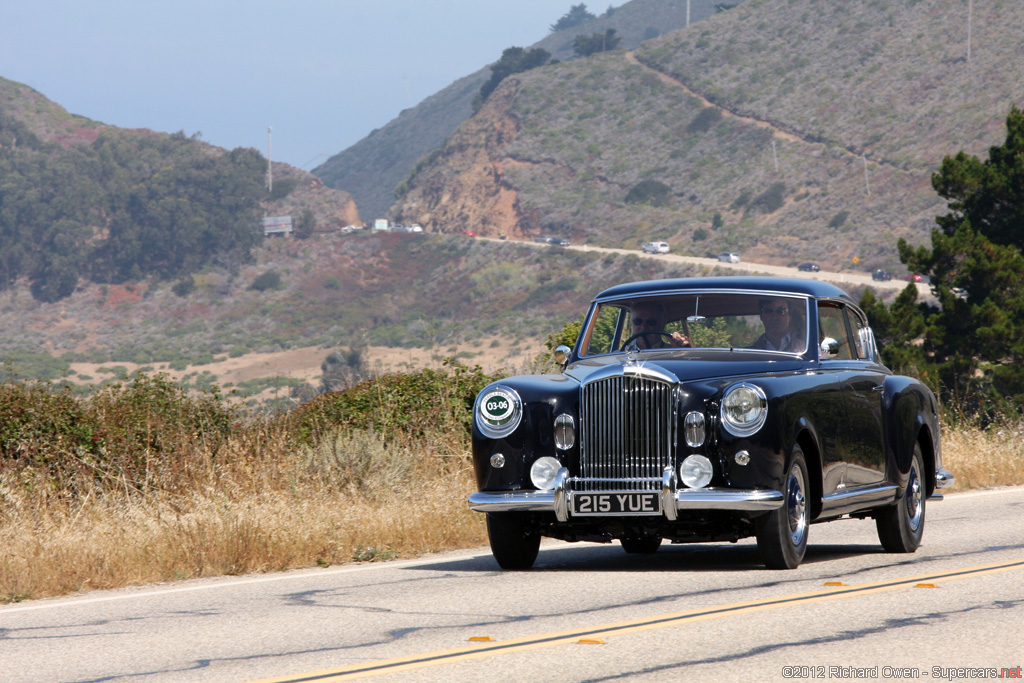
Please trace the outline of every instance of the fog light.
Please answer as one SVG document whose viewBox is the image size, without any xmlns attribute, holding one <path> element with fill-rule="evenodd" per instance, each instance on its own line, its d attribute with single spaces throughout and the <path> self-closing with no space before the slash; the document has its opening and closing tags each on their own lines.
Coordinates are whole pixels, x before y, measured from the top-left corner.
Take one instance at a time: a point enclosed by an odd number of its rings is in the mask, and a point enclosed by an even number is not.
<svg viewBox="0 0 1024 683">
<path fill-rule="evenodd" d="M 692 448 L 697 448 L 703 444 L 706 436 L 704 414 L 694 411 L 689 413 L 685 416 L 684 423 L 685 441 Z"/>
<path fill-rule="evenodd" d="M 706 457 L 702 455 L 695 454 L 687 457 L 680 466 L 680 478 L 685 485 L 690 488 L 702 488 L 707 486 L 711 481 L 713 474 L 713 469 L 711 461 Z"/>
<path fill-rule="evenodd" d="M 490 460 L 490 464 L 492 468 L 499 469 L 504 467 L 505 463 L 505 457 L 500 453 L 496 453 L 491 456 Z"/>
<path fill-rule="evenodd" d="M 575 442 L 575 431 L 573 417 L 567 414 L 561 414 L 555 419 L 554 426 L 554 438 L 555 444 L 558 449 L 565 450 L 571 449 Z"/>
<path fill-rule="evenodd" d="M 545 456 L 534 462 L 531 468 L 530 473 L 531 480 L 535 488 L 542 490 L 551 490 L 555 488 L 556 477 L 561 465 L 557 459 L 549 456 Z"/>
<path fill-rule="evenodd" d="M 750 461 L 750 455 L 748 451 L 742 450 L 736 453 L 734 457 L 734 461 L 739 465 L 743 466 L 747 465 Z"/>
</svg>

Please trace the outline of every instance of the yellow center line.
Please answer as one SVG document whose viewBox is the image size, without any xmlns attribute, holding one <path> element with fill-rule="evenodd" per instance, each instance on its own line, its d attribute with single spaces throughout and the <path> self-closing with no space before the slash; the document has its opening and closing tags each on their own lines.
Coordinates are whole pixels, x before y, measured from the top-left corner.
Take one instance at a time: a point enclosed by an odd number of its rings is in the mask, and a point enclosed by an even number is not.
<svg viewBox="0 0 1024 683">
<path fill-rule="evenodd" d="M 1005 571 L 1024 569 L 1024 559 L 1010 561 L 950 571 L 849 586 L 838 586 L 823 590 L 678 612 L 578 629 L 528 636 L 434 652 L 414 654 L 392 659 L 374 661 L 340 668 L 260 680 L 252 683 L 331 683 L 439 665 L 576 642 L 582 639 L 593 639 L 670 627 L 681 624 L 719 618 L 801 604 L 832 600 L 895 589 L 977 576 Z"/>
</svg>

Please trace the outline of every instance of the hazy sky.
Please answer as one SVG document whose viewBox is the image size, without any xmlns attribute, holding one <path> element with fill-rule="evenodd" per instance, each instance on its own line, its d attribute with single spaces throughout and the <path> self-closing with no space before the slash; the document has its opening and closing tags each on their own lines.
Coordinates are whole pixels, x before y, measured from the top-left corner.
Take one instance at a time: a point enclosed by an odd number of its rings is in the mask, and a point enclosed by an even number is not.
<svg viewBox="0 0 1024 683">
<path fill-rule="evenodd" d="M 73 113 L 115 126 L 200 135 L 205 142 L 228 148 L 255 147 L 267 155 L 267 127 L 272 125 L 272 159 L 311 169 L 453 81 L 497 60 L 506 46 L 528 46 L 547 35 L 550 26 L 579 0 L 185 0 L 6 0 L 0 4 L 0 76 L 28 85 Z M 586 5 L 595 15 L 606 11 L 608 2 Z"/>
</svg>

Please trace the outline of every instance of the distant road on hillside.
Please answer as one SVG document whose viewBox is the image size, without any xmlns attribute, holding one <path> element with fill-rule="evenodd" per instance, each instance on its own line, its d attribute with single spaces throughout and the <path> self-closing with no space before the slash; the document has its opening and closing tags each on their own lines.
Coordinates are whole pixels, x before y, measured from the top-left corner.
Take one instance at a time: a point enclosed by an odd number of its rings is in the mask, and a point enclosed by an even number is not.
<svg viewBox="0 0 1024 683">
<path fill-rule="evenodd" d="M 901 279 L 895 279 L 888 281 L 874 281 L 870 273 L 821 271 L 817 272 L 809 272 L 799 271 L 794 267 L 774 266 L 749 262 L 729 263 L 710 258 L 664 254 L 647 254 L 639 250 L 607 248 L 586 245 L 563 247 L 529 241 L 520 241 L 516 243 L 543 249 L 560 249 L 564 248 L 605 253 L 616 253 L 673 262 L 682 262 L 712 268 L 775 276 L 814 279 L 840 285 L 863 285 L 870 286 L 878 290 L 903 290 L 909 282 Z M 932 294 L 927 283 L 917 283 L 918 295 L 923 298 L 931 298 Z M 495 241 L 502 241 L 495 238 L 477 238 Z"/>
</svg>

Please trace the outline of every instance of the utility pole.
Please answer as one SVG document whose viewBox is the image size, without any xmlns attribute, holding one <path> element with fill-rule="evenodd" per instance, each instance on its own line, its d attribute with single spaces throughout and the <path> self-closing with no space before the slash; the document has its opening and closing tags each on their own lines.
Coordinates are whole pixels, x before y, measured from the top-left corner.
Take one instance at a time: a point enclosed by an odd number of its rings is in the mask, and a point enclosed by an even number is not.
<svg viewBox="0 0 1024 683">
<path fill-rule="evenodd" d="M 775 172 L 777 173 L 779 169 L 778 167 L 778 163 L 776 147 L 776 141 L 774 137 L 772 139 L 772 147 L 773 157 Z"/>
<path fill-rule="evenodd" d="M 690 25 L 690 0 L 687 0 L 686 7 L 686 25 L 687 29 Z"/>
<path fill-rule="evenodd" d="M 868 171 L 868 167 L 865 153 L 862 156 L 864 168 L 864 172 L 866 192 L 867 195 L 870 195 L 870 189 Z"/>
<path fill-rule="evenodd" d="M 268 193 L 272 193 L 272 127 L 268 127 L 268 168 L 267 173 Z"/>
<path fill-rule="evenodd" d="M 968 0 L 968 10 L 967 33 L 967 64 L 970 64 L 971 54 L 971 39 L 973 0 Z"/>
</svg>

